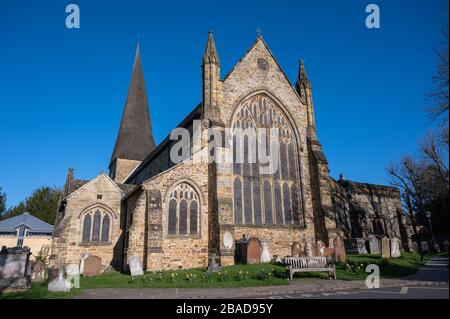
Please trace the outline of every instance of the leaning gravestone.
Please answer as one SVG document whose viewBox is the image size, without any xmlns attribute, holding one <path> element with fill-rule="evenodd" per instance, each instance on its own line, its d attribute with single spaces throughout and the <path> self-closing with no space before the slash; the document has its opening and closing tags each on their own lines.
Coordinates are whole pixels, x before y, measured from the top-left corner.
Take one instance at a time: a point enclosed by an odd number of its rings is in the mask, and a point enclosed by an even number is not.
<svg viewBox="0 0 450 319">
<path fill-rule="evenodd" d="M 269 251 L 269 242 L 266 240 L 262 240 L 261 243 L 262 248 L 261 257 L 261 263 L 268 263 L 272 260 L 271 255 Z"/>
<path fill-rule="evenodd" d="M 389 258 L 391 257 L 391 253 L 390 240 L 389 238 L 383 237 L 381 241 L 381 250 L 382 258 Z"/>
<path fill-rule="evenodd" d="M 247 244 L 247 264 L 259 264 L 261 260 L 261 256 L 262 248 L 260 242 L 258 238 L 249 238 Z"/>
<path fill-rule="evenodd" d="M 337 261 L 342 261 L 346 260 L 346 254 L 344 242 L 342 238 L 343 237 L 337 236 L 333 239 L 333 244 L 335 252 L 336 260 Z"/>
<path fill-rule="evenodd" d="M 101 258 L 97 256 L 89 256 L 86 260 L 85 258 L 83 275 L 86 276 L 97 276 L 101 274 Z"/>
<path fill-rule="evenodd" d="M 144 274 L 142 265 L 140 261 L 140 257 L 136 255 L 134 256 L 129 257 L 128 262 L 130 270 L 131 276 L 139 276 Z"/>
<path fill-rule="evenodd" d="M 294 257 L 300 257 L 302 253 L 302 251 L 301 246 L 299 242 L 294 242 L 291 246 L 291 256 Z"/>
<path fill-rule="evenodd" d="M 381 252 L 380 247 L 379 239 L 374 235 L 369 235 L 368 241 L 369 239 L 370 254 L 378 254 Z"/>
</svg>

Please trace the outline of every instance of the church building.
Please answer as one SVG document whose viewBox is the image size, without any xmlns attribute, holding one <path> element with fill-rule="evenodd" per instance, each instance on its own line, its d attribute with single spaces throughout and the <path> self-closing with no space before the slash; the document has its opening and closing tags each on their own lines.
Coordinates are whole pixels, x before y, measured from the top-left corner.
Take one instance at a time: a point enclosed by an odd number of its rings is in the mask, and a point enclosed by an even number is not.
<svg viewBox="0 0 450 319">
<path fill-rule="evenodd" d="M 356 239 L 367 240 L 370 236 L 402 239 L 404 249 L 408 249 L 399 191 L 392 187 L 355 182 L 343 179 L 335 180 L 329 176 L 328 163 L 316 130 L 312 89 L 304 64 L 300 62 L 296 84 L 292 85 L 261 36 L 254 43 L 227 75 L 222 78 L 219 55 L 213 37 L 213 33 L 209 33 L 202 65 L 202 100 L 177 127 L 187 129 L 191 137 L 198 131 L 201 145 L 189 149 L 188 154 L 181 162 L 174 162 L 170 152 L 177 142 L 168 135 L 158 146 L 154 141 L 140 54 L 138 46 L 133 66 L 131 80 L 116 142 L 109 165 L 109 174 L 103 173 L 90 180 L 76 179 L 73 169 L 69 171 L 57 215 L 52 245 L 51 266 L 57 268 L 64 264 L 79 264 L 82 257 L 88 254 L 100 257 L 104 269 L 111 267 L 117 270 L 127 270 L 129 257 L 138 256 L 145 270 L 150 271 L 207 267 L 210 256 L 217 255 L 222 266 L 235 264 L 236 240 L 252 237 L 268 241 L 271 256 L 290 256 L 293 243 L 316 243 L 320 240 L 327 246 L 332 247 L 334 237 L 339 236 L 349 241 Z M 232 153 L 242 155 L 243 162 L 226 162 L 202 161 L 197 158 L 209 154 L 210 131 L 219 132 L 222 137 L 230 129 L 278 129 L 277 169 L 270 173 L 261 172 L 262 163 L 247 161 L 251 139 L 244 135 L 240 144 L 225 139 L 213 149 L 215 154 L 223 154 L 231 149 Z"/>
</svg>

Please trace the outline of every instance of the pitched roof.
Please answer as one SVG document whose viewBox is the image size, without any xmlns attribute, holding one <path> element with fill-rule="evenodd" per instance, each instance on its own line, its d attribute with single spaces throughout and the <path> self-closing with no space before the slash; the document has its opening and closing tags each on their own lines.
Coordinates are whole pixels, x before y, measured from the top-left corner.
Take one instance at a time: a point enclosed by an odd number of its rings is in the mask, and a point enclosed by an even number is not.
<svg viewBox="0 0 450 319">
<path fill-rule="evenodd" d="M 13 232 L 18 226 L 24 225 L 28 227 L 31 231 L 36 232 L 53 232 L 55 227 L 35 217 L 29 213 L 27 211 L 21 215 L 13 217 L 0 221 L 0 231 L 7 232 Z"/>
<path fill-rule="evenodd" d="M 111 163 L 117 158 L 136 160 L 143 160 L 155 147 L 154 139 L 152 130 L 144 79 L 140 55 L 140 50 L 138 45 L 133 67 L 131 80 L 127 97 L 122 117 L 119 131 L 114 150 L 112 154 Z"/>
</svg>

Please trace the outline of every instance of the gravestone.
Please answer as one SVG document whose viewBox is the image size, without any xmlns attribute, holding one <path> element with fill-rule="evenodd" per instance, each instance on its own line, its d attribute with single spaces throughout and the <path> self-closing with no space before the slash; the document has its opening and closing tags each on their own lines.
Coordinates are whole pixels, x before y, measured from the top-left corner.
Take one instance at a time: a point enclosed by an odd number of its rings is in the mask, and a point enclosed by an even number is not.
<svg viewBox="0 0 450 319">
<path fill-rule="evenodd" d="M 271 255 L 269 251 L 269 242 L 266 240 L 262 240 L 261 242 L 262 250 L 260 258 L 262 264 L 263 263 L 268 263 L 272 260 Z"/>
<path fill-rule="evenodd" d="M 4 245 L 0 251 L 0 290 L 3 288 L 30 288 L 31 284 L 30 272 L 29 265 L 30 249 L 26 247 L 22 248 L 6 248 Z"/>
<path fill-rule="evenodd" d="M 83 275 L 86 276 L 97 276 L 101 274 L 101 258 L 97 256 L 90 256 L 85 259 L 84 264 L 84 268 Z"/>
<path fill-rule="evenodd" d="M 322 256 L 327 257 L 332 257 L 335 255 L 335 251 L 334 248 L 327 247 L 323 249 L 323 251 Z"/>
<path fill-rule="evenodd" d="M 344 242 L 343 238 L 339 236 L 336 236 L 333 240 L 333 244 L 335 252 L 336 260 L 337 261 L 342 261 L 346 260 L 346 254 Z"/>
<path fill-rule="evenodd" d="M 75 264 L 70 264 L 66 266 L 65 271 L 67 275 L 79 275 L 79 266 Z"/>
<path fill-rule="evenodd" d="M 130 271 L 131 276 L 139 276 L 144 274 L 142 265 L 140 261 L 140 257 L 136 255 L 135 255 L 128 258 L 128 263 Z"/>
<path fill-rule="evenodd" d="M 261 259 L 261 255 L 262 249 L 261 244 L 258 238 L 250 238 L 247 243 L 247 264 L 259 264 Z"/>
<path fill-rule="evenodd" d="M 391 257 L 391 253 L 390 240 L 389 238 L 383 237 L 381 241 L 381 250 L 382 258 L 389 258 Z"/>
<path fill-rule="evenodd" d="M 80 274 L 84 274 L 85 261 L 90 255 L 89 253 L 85 253 L 81 255 L 79 270 Z"/>
<path fill-rule="evenodd" d="M 301 244 L 298 242 L 294 242 L 291 246 L 291 256 L 294 257 L 300 257 L 302 253 Z"/>
<path fill-rule="evenodd" d="M 38 261 L 33 262 L 31 266 L 31 280 L 34 281 L 38 282 L 39 281 L 43 281 L 45 278 L 46 267 L 45 263 L 41 260 L 36 260 Z"/>
<path fill-rule="evenodd" d="M 216 272 L 221 270 L 220 262 L 220 258 L 215 254 L 210 254 L 208 257 L 208 266 L 207 271 L 212 272 Z"/>
<path fill-rule="evenodd" d="M 429 245 L 427 241 L 421 241 L 421 245 L 423 254 L 429 254 L 430 252 Z"/>
<path fill-rule="evenodd" d="M 369 240 L 370 254 L 377 254 L 381 253 L 380 244 L 379 239 L 374 235 L 369 235 L 368 240 Z"/>
<path fill-rule="evenodd" d="M 401 247 L 401 241 L 397 238 L 393 238 L 391 241 L 391 258 L 397 258 L 401 256 L 400 245 Z"/>
<path fill-rule="evenodd" d="M 48 291 L 53 292 L 69 292 L 71 287 L 71 285 L 69 281 L 64 278 L 64 268 L 65 267 L 61 266 L 58 273 L 58 277 L 49 283 L 48 287 Z"/>
<path fill-rule="evenodd" d="M 365 239 L 361 238 L 350 238 L 344 240 L 345 249 L 347 254 L 357 254 L 355 255 L 363 254 L 367 254 L 366 243 Z"/>
<path fill-rule="evenodd" d="M 315 248 L 314 244 L 310 241 L 307 241 L 305 247 L 305 252 L 307 257 L 312 257 L 314 256 Z"/>
<path fill-rule="evenodd" d="M 316 243 L 314 254 L 316 256 L 324 256 L 324 251 L 326 247 L 325 243 L 323 241 L 319 240 Z"/>
</svg>

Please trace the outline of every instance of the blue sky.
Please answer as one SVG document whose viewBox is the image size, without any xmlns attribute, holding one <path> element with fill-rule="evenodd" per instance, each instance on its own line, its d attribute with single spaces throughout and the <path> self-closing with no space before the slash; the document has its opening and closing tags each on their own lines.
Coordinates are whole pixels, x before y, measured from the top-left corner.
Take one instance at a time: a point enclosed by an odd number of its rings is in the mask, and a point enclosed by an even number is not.
<svg viewBox="0 0 450 319">
<path fill-rule="evenodd" d="M 116 0 L 112 1 L 25 1 L 15 0 L 0 3 L 0 168 L 0 185 L 8 197 L 7 206 L 15 205 L 41 185 L 63 186 L 68 166 L 75 168 L 76 177 L 88 179 L 107 169 L 117 133 L 129 83 L 137 36 L 140 35 L 141 51 L 155 139 L 159 142 L 201 101 L 201 62 L 208 31 L 214 30 L 224 77 L 257 37 L 256 30 L 259 26 L 267 43 L 292 82 L 297 78 L 297 60 L 303 58 L 312 83 L 318 134 L 329 162 L 332 176 L 336 177 L 342 172 L 349 179 L 374 183 L 388 183 L 385 166 L 407 153 L 417 153 L 417 140 L 432 127 L 424 111 L 426 105 L 425 92 L 431 88 L 431 80 L 435 67 L 434 51 L 443 41 L 440 31 L 448 21 L 446 1 L 428 0 L 363 1 L 359 0 L 319 1 L 161 1 Z M 365 29 L 365 7 L 370 3 L 377 3 L 381 10 L 381 29 Z M 78 4 L 81 11 L 81 28 L 69 30 L 65 26 L 65 7 L 70 3 Z"/>
</svg>

